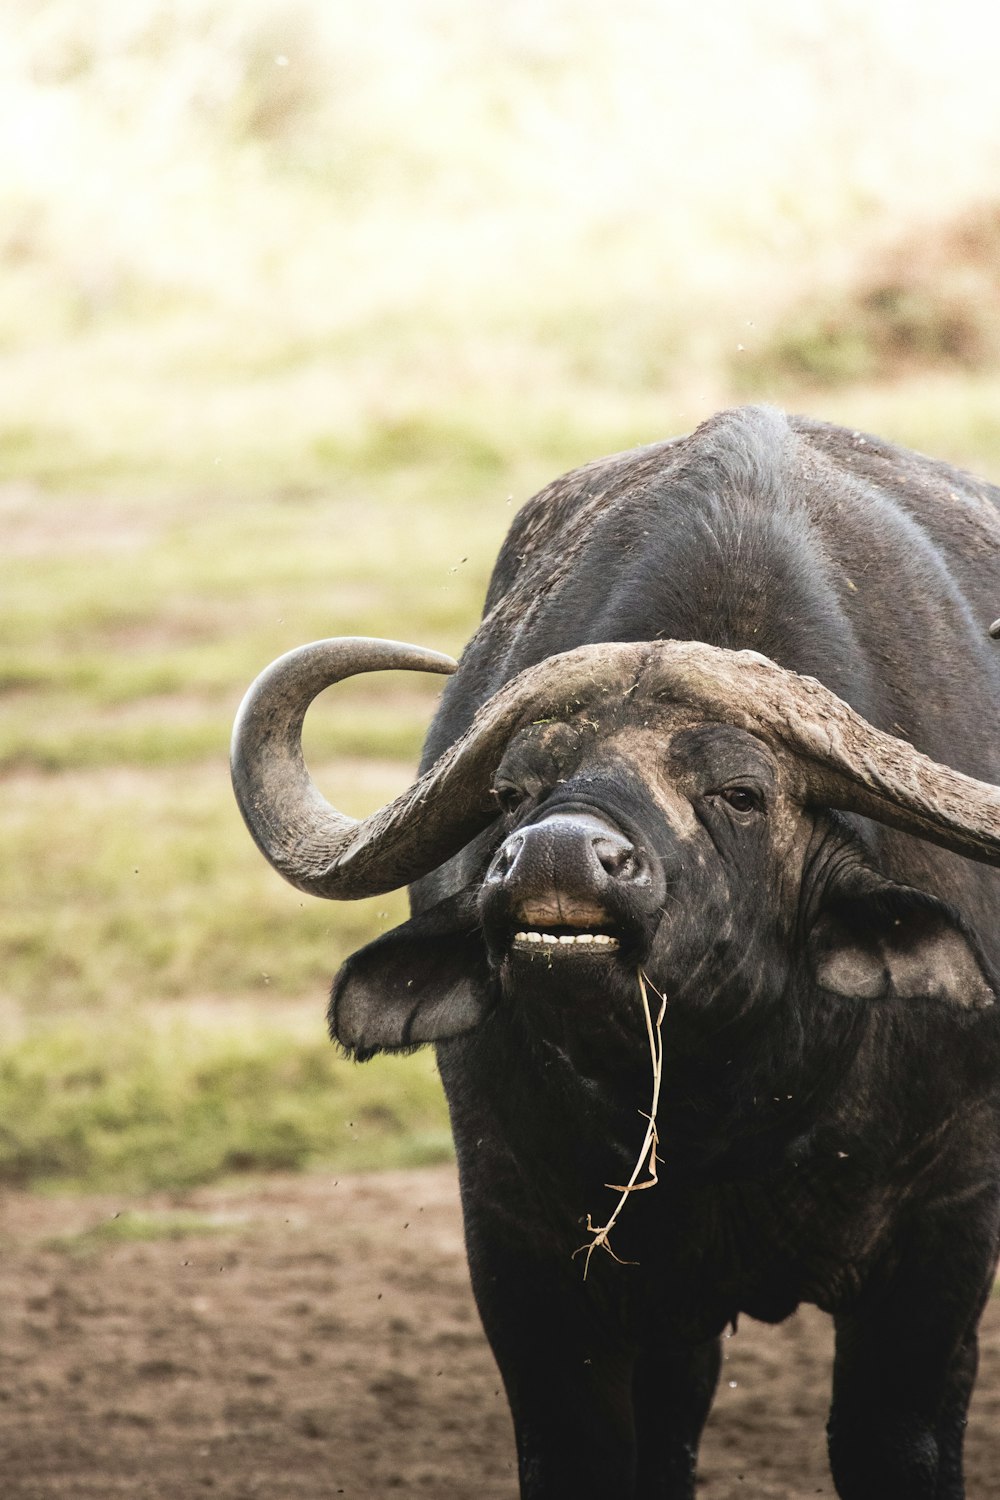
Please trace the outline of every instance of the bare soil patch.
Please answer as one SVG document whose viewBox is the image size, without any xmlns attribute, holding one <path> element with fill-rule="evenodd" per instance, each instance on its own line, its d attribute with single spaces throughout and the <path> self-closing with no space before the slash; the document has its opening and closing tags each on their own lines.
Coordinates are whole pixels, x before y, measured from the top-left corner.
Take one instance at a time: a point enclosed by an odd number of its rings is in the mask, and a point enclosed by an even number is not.
<svg viewBox="0 0 1000 1500">
<path fill-rule="evenodd" d="M 146 1198 L 140 1202 L 5 1194 L 0 1202 L 0 1488 L 6 1500 L 126 1496 L 165 1500 L 198 1496 L 378 1500 L 402 1492 L 461 1500 L 515 1500 L 516 1488 L 511 1427 L 501 1385 L 480 1328 L 468 1284 L 453 1168 L 350 1177 L 297 1176 Z M 823 1437 L 831 1342 L 827 1320 L 808 1309 L 776 1330 L 744 1321 L 727 1346 L 723 1378 L 703 1450 L 701 1494 L 713 1500 L 791 1500 L 834 1493 L 826 1468 Z M 969 1500 L 1000 1496 L 1000 1301 L 994 1298 L 985 1318 L 981 1375 L 968 1441 Z"/>
</svg>

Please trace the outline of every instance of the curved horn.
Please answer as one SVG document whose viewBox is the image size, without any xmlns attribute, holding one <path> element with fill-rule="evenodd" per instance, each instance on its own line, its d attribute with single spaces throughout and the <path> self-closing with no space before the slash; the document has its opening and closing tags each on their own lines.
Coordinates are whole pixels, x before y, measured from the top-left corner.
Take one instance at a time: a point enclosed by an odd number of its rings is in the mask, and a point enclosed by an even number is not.
<svg viewBox="0 0 1000 1500">
<path fill-rule="evenodd" d="M 1000 864 L 1000 789 L 933 762 L 907 743 L 874 728 L 829 690 L 750 651 L 734 652 L 691 641 L 589 645 L 547 659 L 508 682 L 480 709 L 466 733 L 408 790 L 366 819 L 355 821 L 331 807 L 312 782 L 302 758 L 301 733 L 306 709 L 321 690 L 346 677 L 370 670 L 411 669 L 447 673 L 454 670 L 452 659 L 417 647 L 357 637 L 320 641 L 289 653 L 266 669 L 248 691 L 234 726 L 232 757 L 234 790 L 249 829 L 267 859 L 291 883 L 313 894 L 349 900 L 398 888 L 448 860 L 497 815 L 490 793 L 492 775 L 511 736 L 533 719 L 568 716 L 584 703 L 625 693 L 689 703 L 704 712 L 785 744 L 801 760 L 810 800 L 864 815 L 986 863 Z"/>
<path fill-rule="evenodd" d="M 651 649 L 648 644 L 588 646 L 547 660 L 521 673 L 483 705 L 469 729 L 412 787 L 374 814 L 355 822 L 328 803 L 313 783 L 303 761 L 301 735 L 305 712 L 319 691 L 347 677 L 371 670 L 407 669 L 451 673 L 456 665 L 450 658 L 415 646 L 363 638 L 335 638 L 295 649 L 271 664 L 252 684 L 239 710 L 233 732 L 231 763 L 235 795 L 251 834 L 269 862 L 296 887 L 316 895 L 350 900 L 395 889 L 430 871 L 457 852 L 498 814 L 490 793 L 492 776 L 510 737 L 533 718 L 566 716 L 583 702 L 632 686 Z"/>
<path fill-rule="evenodd" d="M 653 695 L 691 703 L 719 718 L 785 743 L 798 757 L 803 767 L 810 800 L 859 813 L 982 862 L 1000 865 L 1000 787 L 982 782 L 929 759 L 904 741 L 878 730 L 815 679 L 796 674 L 751 651 L 732 652 L 698 643 L 664 642 L 653 645 L 648 667 L 637 687 L 637 696 Z"/>
</svg>

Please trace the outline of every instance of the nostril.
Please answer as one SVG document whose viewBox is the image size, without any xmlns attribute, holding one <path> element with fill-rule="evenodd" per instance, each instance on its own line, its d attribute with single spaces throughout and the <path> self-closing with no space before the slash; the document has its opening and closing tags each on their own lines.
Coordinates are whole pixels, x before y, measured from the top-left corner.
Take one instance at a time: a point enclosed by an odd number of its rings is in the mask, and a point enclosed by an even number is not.
<svg viewBox="0 0 1000 1500">
<path fill-rule="evenodd" d="M 496 853 L 489 874 L 490 879 L 504 880 L 511 870 L 524 843 L 523 835 L 515 834 L 508 838 Z"/>
<path fill-rule="evenodd" d="M 594 853 L 605 872 L 614 878 L 622 880 L 634 879 L 639 872 L 639 862 L 635 848 L 628 841 L 610 836 L 602 835 L 593 839 Z"/>
</svg>

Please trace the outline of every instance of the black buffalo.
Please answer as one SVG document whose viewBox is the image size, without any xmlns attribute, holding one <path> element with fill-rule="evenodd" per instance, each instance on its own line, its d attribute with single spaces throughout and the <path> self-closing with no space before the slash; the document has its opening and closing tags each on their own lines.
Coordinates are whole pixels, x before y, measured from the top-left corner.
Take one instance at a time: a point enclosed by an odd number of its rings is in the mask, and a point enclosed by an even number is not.
<svg viewBox="0 0 1000 1500">
<path fill-rule="evenodd" d="M 976 1327 L 995 1274 L 1000 1228 L 1000 873 L 1000 663 L 988 635 L 1000 594 L 1000 492 L 947 466 L 864 435 L 761 408 L 724 412 L 688 436 L 596 462 L 556 481 L 521 510 L 497 560 L 482 622 L 448 685 L 427 742 L 422 779 L 396 802 L 356 825 L 321 798 L 301 763 L 301 717 L 319 689 L 353 672 L 403 666 L 449 673 L 449 659 L 394 643 L 339 639 L 294 651 L 257 680 L 242 710 L 233 746 L 236 791 L 257 843 L 286 879 L 320 896 L 355 897 L 412 882 L 413 918 L 348 959 L 334 983 L 331 1034 L 357 1057 L 434 1041 L 454 1123 L 471 1279 L 514 1414 L 522 1496 L 692 1497 L 698 1442 L 718 1377 L 720 1334 L 742 1314 L 776 1323 L 805 1300 L 831 1313 L 837 1334 L 828 1445 L 837 1492 L 847 1500 L 956 1500 L 963 1495 L 962 1439 L 977 1360 Z M 641 1157 L 656 1073 L 656 1138 L 637 1180 L 652 1183 L 613 1212 Z"/>
</svg>

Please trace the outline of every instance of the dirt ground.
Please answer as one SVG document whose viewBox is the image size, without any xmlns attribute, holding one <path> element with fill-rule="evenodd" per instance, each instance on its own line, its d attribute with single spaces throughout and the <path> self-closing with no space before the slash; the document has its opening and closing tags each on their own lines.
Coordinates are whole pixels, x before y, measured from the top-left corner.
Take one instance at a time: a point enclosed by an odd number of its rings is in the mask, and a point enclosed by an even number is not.
<svg viewBox="0 0 1000 1500">
<path fill-rule="evenodd" d="M 280 1178 L 123 1203 L 107 1198 L 51 1199 L 8 1193 L 0 1201 L 0 1494 L 7 1500 L 127 1496 L 179 1500 L 198 1496 L 376 1500 L 402 1492 L 459 1500 L 513 1500 L 516 1494 L 510 1421 L 496 1372 L 479 1326 L 466 1274 L 453 1169 L 341 1178 L 319 1175 Z M 830 1353 L 828 1320 L 809 1312 L 774 1330 L 745 1320 L 727 1346 L 723 1378 L 703 1449 L 700 1493 L 710 1500 L 788 1500 L 834 1493 L 825 1465 L 823 1431 Z M 985 1318 L 981 1375 L 968 1441 L 969 1500 L 1000 1496 L 1000 1299 L 994 1298 Z"/>
</svg>

